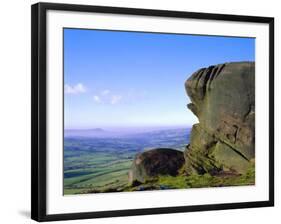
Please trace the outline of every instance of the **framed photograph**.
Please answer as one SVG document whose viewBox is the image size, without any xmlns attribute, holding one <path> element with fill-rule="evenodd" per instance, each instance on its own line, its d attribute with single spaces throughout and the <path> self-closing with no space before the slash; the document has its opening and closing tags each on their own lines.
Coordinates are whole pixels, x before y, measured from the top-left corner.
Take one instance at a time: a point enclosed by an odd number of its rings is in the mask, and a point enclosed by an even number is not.
<svg viewBox="0 0 281 224">
<path fill-rule="evenodd" d="M 144 9 L 46 3 L 39 3 L 32 6 L 32 216 L 33 220 L 46 221 L 153 214 L 274 206 L 274 18 Z"/>
</svg>

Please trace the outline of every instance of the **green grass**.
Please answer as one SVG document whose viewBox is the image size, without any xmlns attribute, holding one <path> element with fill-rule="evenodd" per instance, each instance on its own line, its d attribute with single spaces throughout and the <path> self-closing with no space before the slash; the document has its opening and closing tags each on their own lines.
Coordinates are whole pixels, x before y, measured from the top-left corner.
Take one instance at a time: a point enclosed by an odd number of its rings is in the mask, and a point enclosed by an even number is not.
<svg viewBox="0 0 281 224">
<path fill-rule="evenodd" d="M 186 176 L 182 174 L 174 177 L 172 176 L 161 176 L 151 181 L 141 185 L 133 187 L 127 185 L 127 172 L 114 172 L 110 174 L 110 176 L 103 175 L 93 180 L 97 182 L 96 183 L 86 184 L 85 183 L 79 187 L 77 184 L 76 187 L 77 188 L 65 189 L 65 194 L 89 193 L 96 192 L 128 191 L 150 190 L 163 189 L 185 189 L 192 188 L 215 187 L 238 186 L 251 185 L 255 184 L 255 175 L 254 168 L 250 168 L 246 174 L 242 175 L 233 175 L 211 176 L 210 174 Z"/>
<path fill-rule="evenodd" d="M 255 184 L 255 169 L 253 164 L 246 174 L 242 175 L 226 174 L 214 176 L 209 174 L 199 175 L 193 175 L 187 176 L 183 173 L 177 176 L 160 176 L 151 181 L 136 187 L 128 186 L 128 171 L 131 165 L 132 161 L 123 159 L 105 164 L 101 163 L 98 167 L 96 161 L 89 157 L 89 161 L 94 161 L 95 167 L 75 169 L 66 171 L 65 174 L 75 175 L 69 178 L 64 179 L 64 195 L 75 194 L 79 194 L 103 192 L 126 191 L 151 190 L 162 189 L 180 189 L 195 188 L 212 187 L 235 186 L 251 185 Z M 94 158 L 98 161 L 107 161 L 107 157 L 98 157 L 96 154 Z M 75 176 L 77 172 L 78 176 Z"/>
<path fill-rule="evenodd" d="M 149 190 L 172 189 L 180 189 L 212 187 L 219 187 L 236 186 L 255 185 L 255 170 L 254 165 L 249 168 L 245 174 L 243 175 L 228 174 L 226 173 L 219 175 L 213 176 L 209 174 L 199 175 L 193 175 L 187 176 L 183 174 L 174 177 L 172 176 L 161 176 L 144 184 L 137 186 L 129 186 L 124 188 L 124 191 L 136 191 Z"/>
<path fill-rule="evenodd" d="M 64 177 L 64 195 L 73 194 L 80 194 L 87 193 L 93 191 L 102 191 L 108 188 L 118 188 L 127 185 L 127 177 L 128 171 L 132 163 L 132 159 L 130 159 L 130 155 L 122 153 L 116 155 L 115 153 L 93 152 L 81 152 L 77 156 L 73 151 L 69 151 L 71 152 L 66 154 L 64 165 L 65 166 Z"/>
<path fill-rule="evenodd" d="M 140 152 L 144 150 L 162 146 L 175 148 L 183 150 L 188 141 L 189 130 L 182 128 L 181 129 L 171 130 L 161 130 L 150 133 L 141 133 L 134 137 L 110 138 L 65 138 L 64 145 L 64 194 L 80 194 L 92 192 L 97 192 L 112 191 L 122 189 L 128 185 L 128 172 L 133 160 L 138 152 Z"/>
<path fill-rule="evenodd" d="M 195 175 L 187 176 L 181 175 L 176 177 L 168 176 L 162 176 L 153 184 L 164 185 L 170 188 L 194 188 L 211 187 L 234 186 L 252 185 L 255 184 L 255 172 L 254 167 L 250 167 L 245 175 L 229 175 L 213 176 L 209 174 L 199 175 Z"/>
<path fill-rule="evenodd" d="M 170 144 L 172 148 L 184 149 L 185 142 L 180 138 L 175 142 L 175 136 L 171 136 L 170 141 L 167 141 L 167 136 L 162 134 L 157 137 L 149 135 L 146 137 L 151 139 L 149 144 L 144 144 L 143 141 L 125 141 L 124 139 L 116 140 L 109 139 L 108 141 L 96 139 L 69 139 L 65 141 L 64 160 L 64 195 L 105 192 L 124 191 L 131 191 L 165 189 L 181 189 L 207 187 L 233 186 L 250 185 L 255 184 L 255 173 L 254 164 L 245 175 L 228 175 L 212 176 L 208 174 L 202 175 L 196 175 L 186 176 L 182 171 L 180 175 L 175 177 L 169 176 L 161 176 L 147 183 L 134 187 L 128 186 L 128 172 L 131 166 L 132 161 L 136 154 L 144 149 L 150 149 L 160 145 Z M 187 138 L 182 135 L 182 139 Z"/>
</svg>

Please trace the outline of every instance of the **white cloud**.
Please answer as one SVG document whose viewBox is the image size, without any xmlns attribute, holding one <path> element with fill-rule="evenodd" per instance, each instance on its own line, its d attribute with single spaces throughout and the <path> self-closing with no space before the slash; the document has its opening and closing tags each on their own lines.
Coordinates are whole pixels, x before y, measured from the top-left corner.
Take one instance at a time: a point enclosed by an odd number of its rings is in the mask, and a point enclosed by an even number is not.
<svg viewBox="0 0 281 224">
<path fill-rule="evenodd" d="M 87 90 L 85 86 L 81 83 L 79 83 L 77 84 L 72 86 L 68 84 L 65 84 L 64 89 L 66 94 L 74 94 L 85 93 Z"/>
<path fill-rule="evenodd" d="M 133 104 L 137 101 L 139 101 L 143 100 L 147 97 L 147 93 L 144 89 L 144 91 L 142 91 L 131 89 L 126 92 L 123 92 L 123 94 L 117 93 L 111 90 L 107 89 L 104 89 L 100 91 L 95 93 L 95 95 L 93 95 L 93 99 L 95 103 L 98 103 L 106 105 L 116 105 L 121 103 L 124 104 Z"/>
<path fill-rule="evenodd" d="M 122 96 L 120 95 L 113 95 L 112 94 L 110 103 L 113 105 L 119 103 L 122 98 Z"/>
<path fill-rule="evenodd" d="M 104 90 L 103 90 L 93 96 L 93 99 L 95 103 L 99 103 L 106 104 L 115 105 L 119 103 L 120 103 L 121 100 L 123 100 L 123 96 L 119 94 L 112 93 L 110 90 L 106 89 Z"/>
<path fill-rule="evenodd" d="M 101 103 L 101 100 L 99 96 L 95 95 L 94 94 L 93 98 L 95 102 L 100 103 Z"/>
</svg>

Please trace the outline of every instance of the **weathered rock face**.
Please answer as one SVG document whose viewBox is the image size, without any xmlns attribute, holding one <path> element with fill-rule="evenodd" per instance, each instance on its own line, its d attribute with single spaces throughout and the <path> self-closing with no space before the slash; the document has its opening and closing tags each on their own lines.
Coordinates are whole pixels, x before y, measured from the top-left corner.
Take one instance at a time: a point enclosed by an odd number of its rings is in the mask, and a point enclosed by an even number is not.
<svg viewBox="0 0 281 224">
<path fill-rule="evenodd" d="M 255 155 L 255 66 L 254 62 L 239 62 L 235 63 L 226 63 L 201 69 L 193 74 L 185 83 L 186 91 L 192 102 L 187 107 L 199 118 L 199 123 L 193 126 L 190 139 L 190 143 L 184 153 L 186 162 L 185 166 L 188 173 L 215 173 L 223 171 L 229 171 L 237 173 L 244 173 L 254 159 Z"/>
<path fill-rule="evenodd" d="M 183 166 L 184 162 L 184 157 L 183 152 L 176 150 L 168 148 L 157 148 L 138 154 L 134 160 L 128 175 L 129 177 L 129 184 L 134 185 L 141 183 L 145 183 L 145 182 L 154 178 L 160 175 L 169 175 L 174 176 L 178 174 L 179 169 Z"/>
</svg>

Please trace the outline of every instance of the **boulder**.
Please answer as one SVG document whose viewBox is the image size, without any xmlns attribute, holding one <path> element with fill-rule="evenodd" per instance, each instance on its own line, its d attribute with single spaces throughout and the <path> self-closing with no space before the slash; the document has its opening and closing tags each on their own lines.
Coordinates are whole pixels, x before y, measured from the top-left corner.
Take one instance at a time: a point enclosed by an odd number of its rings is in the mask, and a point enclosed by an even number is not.
<svg viewBox="0 0 281 224">
<path fill-rule="evenodd" d="M 194 73 L 185 83 L 185 88 L 191 102 L 187 107 L 198 117 L 199 123 L 194 125 L 191 132 L 190 143 L 187 147 L 184 153 L 185 159 L 185 166 L 187 173 L 217 173 L 225 170 L 241 174 L 245 173 L 253 160 L 255 156 L 255 62 L 235 62 L 233 63 L 226 63 L 201 69 Z"/>
<path fill-rule="evenodd" d="M 160 175 L 168 175 L 175 176 L 178 174 L 179 170 L 184 164 L 184 157 L 183 152 L 174 149 L 166 148 L 157 148 L 137 154 L 133 162 L 128 174 L 129 184 L 135 186 L 139 184 L 144 183 L 148 181 L 156 178 Z"/>
</svg>

